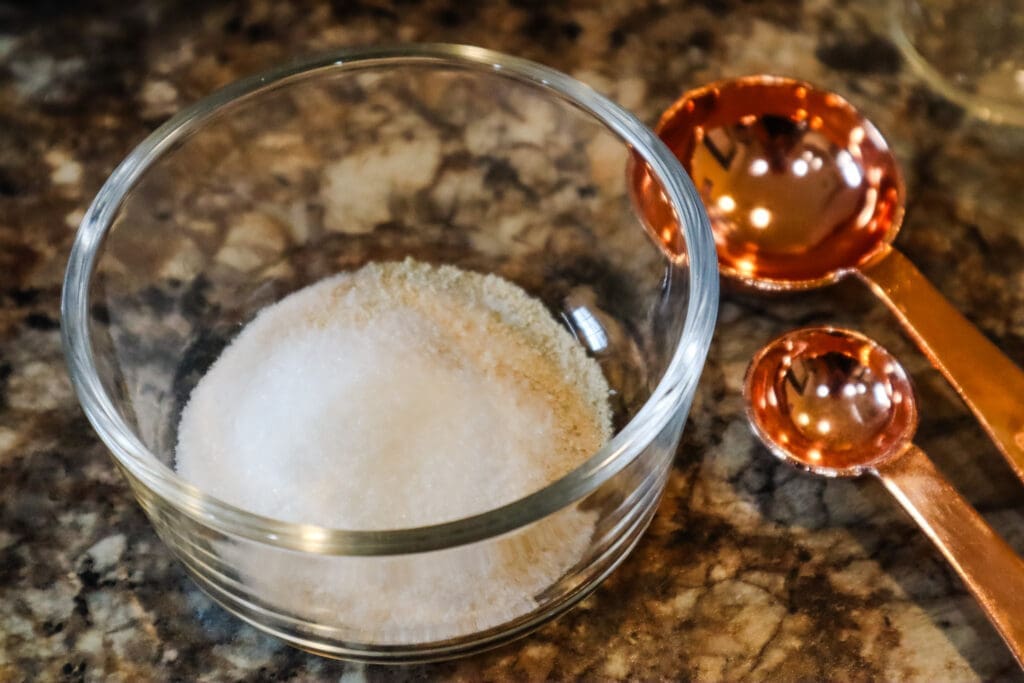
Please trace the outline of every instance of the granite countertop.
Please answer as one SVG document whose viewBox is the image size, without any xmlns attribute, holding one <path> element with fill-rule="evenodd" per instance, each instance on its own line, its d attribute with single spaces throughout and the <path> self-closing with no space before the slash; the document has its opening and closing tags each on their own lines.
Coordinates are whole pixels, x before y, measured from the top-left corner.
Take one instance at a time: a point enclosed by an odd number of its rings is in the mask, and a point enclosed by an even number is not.
<svg viewBox="0 0 1024 683">
<path fill-rule="evenodd" d="M 927 90 L 903 64 L 874 8 L 851 2 L 703 0 L 460 3 L 428 0 L 304 0 L 300 2 L 157 0 L 142 3 L 0 2 L 0 681 L 270 680 L 453 679 L 811 679 L 1024 680 L 1005 647 L 951 570 L 878 484 L 872 481 L 821 481 L 776 464 L 752 438 L 743 417 L 739 388 L 748 359 L 768 338 L 800 324 L 834 322 L 859 328 L 878 339 L 906 363 L 919 389 L 922 419 L 917 441 L 1018 551 L 1024 551 L 1024 497 L 1018 483 L 964 406 L 865 289 L 853 283 L 790 298 L 758 299 L 725 293 L 714 344 L 660 511 L 638 548 L 599 590 L 571 613 L 522 641 L 458 662 L 400 668 L 369 667 L 325 660 L 295 650 L 239 622 L 202 595 L 159 541 L 76 403 L 65 373 L 58 324 L 60 282 L 75 228 L 104 178 L 129 149 L 176 109 L 245 74 L 295 56 L 339 46 L 425 40 L 478 44 L 544 62 L 586 81 L 651 122 L 684 88 L 724 76 L 767 71 L 805 78 L 842 93 L 867 112 L 888 137 L 905 167 L 910 199 L 906 228 L 897 243 L 954 304 L 1015 359 L 1024 360 L 1024 163 L 1024 132 L 981 124 Z"/>
</svg>

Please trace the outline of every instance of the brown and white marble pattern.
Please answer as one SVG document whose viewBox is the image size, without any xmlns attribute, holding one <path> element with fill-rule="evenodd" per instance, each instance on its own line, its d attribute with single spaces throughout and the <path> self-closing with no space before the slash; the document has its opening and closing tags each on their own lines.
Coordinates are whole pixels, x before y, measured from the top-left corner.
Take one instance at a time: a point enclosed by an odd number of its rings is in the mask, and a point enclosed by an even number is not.
<svg viewBox="0 0 1024 683">
<path fill-rule="evenodd" d="M 568 615 L 518 643 L 457 662 L 393 669 L 346 664 L 308 656 L 242 624 L 198 592 L 156 537 L 84 418 L 66 380 L 58 333 L 59 288 L 74 229 L 103 179 L 132 146 L 175 110 L 238 77 L 301 54 L 347 45 L 424 40 L 479 44 L 545 62 L 588 82 L 650 121 L 685 88 L 720 77 L 765 70 L 809 79 L 847 95 L 887 133 L 907 171 L 910 201 L 906 232 L 897 241 L 949 298 L 1014 358 L 1024 361 L 1024 162 L 1024 132 L 981 125 L 930 92 L 903 65 L 874 7 L 853 2 L 702 0 L 459 3 L 436 0 L 302 0 L 297 2 L 164 0 L 0 2 L 0 681 L 275 680 L 538 679 L 859 680 L 1024 680 L 994 631 L 951 571 L 875 482 L 814 480 L 775 463 L 753 439 L 743 419 L 739 386 L 750 355 L 769 337 L 803 323 L 849 324 L 874 336 L 905 362 L 917 382 L 923 416 L 918 442 L 1014 547 L 1024 552 L 1024 495 L 1016 481 L 964 407 L 865 290 L 854 283 L 791 298 L 755 299 L 726 293 L 710 359 L 659 514 L 637 550 L 597 593 Z"/>
</svg>

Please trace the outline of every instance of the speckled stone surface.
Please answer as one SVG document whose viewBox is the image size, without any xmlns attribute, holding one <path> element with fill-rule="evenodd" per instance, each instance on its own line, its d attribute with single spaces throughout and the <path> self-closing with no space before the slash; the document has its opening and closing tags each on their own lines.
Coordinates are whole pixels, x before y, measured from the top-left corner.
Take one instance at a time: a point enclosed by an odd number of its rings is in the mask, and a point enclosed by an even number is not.
<svg viewBox="0 0 1024 683">
<path fill-rule="evenodd" d="M 798 324 L 833 322 L 854 326 L 874 336 L 904 361 L 917 383 L 923 412 L 918 442 L 1015 548 L 1024 552 L 1024 497 L 1019 484 L 954 394 L 903 337 L 890 316 L 855 282 L 798 297 L 763 300 L 725 294 L 716 338 L 661 508 L 637 550 L 594 595 L 568 615 L 518 643 L 457 662 L 401 668 L 363 667 L 309 656 L 241 624 L 195 589 L 152 531 L 77 405 L 64 371 L 58 332 L 59 287 L 74 230 L 92 196 L 122 155 L 172 112 L 233 79 L 294 56 L 341 46 L 431 39 L 478 44 L 541 61 L 581 78 L 651 122 L 684 88 L 721 77 L 765 70 L 809 79 L 845 94 L 872 117 L 891 141 L 906 169 L 910 200 L 906 229 L 897 243 L 958 307 L 1014 358 L 1024 360 L 1024 161 L 1024 133 L 977 123 L 926 90 L 903 65 L 874 10 L 855 2 L 703 0 L 692 2 L 449 3 L 409 0 L 350 2 L 64 2 L 0 3 L 0 681 L 272 680 L 573 679 L 805 680 L 809 679 L 1024 680 L 992 628 L 935 551 L 874 481 L 815 481 L 777 464 L 754 442 L 743 419 L 739 387 L 749 357 L 767 339 Z"/>
</svg>

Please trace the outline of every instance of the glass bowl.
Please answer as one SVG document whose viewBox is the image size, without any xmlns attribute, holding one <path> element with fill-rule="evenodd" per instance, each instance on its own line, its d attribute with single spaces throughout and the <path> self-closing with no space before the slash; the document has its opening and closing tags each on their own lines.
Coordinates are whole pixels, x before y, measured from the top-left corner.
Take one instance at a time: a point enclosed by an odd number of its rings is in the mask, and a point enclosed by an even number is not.
<svg viewBox="0 0 1024 683">
<path fill-rule="evenodd" d="M 229 86 L 171 119 L 134 150 L 109 177 L 84 218 L 72 250 L 63 292 L 63 338 L 71 375 L 84 411 L 112 454 L 158 533 L 204 590 L 231 612 L 265 631 L 317 654 L 368 661 L 424 661 L 473 652 L 525 633 L 577 603 L 624 559 L 648 523 L 662 492 L 710 342 L 717 309 L 718 279 L 711 232 L 697 194 L 673 155 L 633 115 L 569 77 L 537 64 L 471 46 L 422 45 L 343 51 L 280 68 Z M 527 497 L 471 517 L 424 527 L 380 531 L 324 528 L 261 517 L 207 495 L 174 473 L 177 424 L 190 392 L 219 353 L 260 309 L 321 278 L 368 263 L 408 258 L 501 275 L 541 300 L 600 365 L 610 385 L 615 431 L 612 440 L 568 474 Z M 648 225 L 634 209 L 628 179 L 637 169 L 674 210 Z M 541 570 L 509 573 L 510 561 Z"/>
<path fill-rule="evenodd" d="M 983 4 L 967 0 L 896 0 L 888 4 L 889 34 L 913 70 L 935 91 L 983 120 L 999 124 L 1024 126 L 1024 4 L 1019 0 L 987 0 Z"/>
</svg>

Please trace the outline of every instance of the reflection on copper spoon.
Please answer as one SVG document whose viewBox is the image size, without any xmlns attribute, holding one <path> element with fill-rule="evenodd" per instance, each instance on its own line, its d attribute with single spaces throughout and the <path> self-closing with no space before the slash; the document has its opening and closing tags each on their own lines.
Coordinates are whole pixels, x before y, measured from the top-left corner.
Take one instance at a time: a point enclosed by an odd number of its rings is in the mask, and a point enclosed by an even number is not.
<svg viewBox="0 0 1024 683">
<path fill-rule="evenodd" d="M 754 76 L 715 83 L 687 93 L 663 114 L 656 130 L 690 174 L 706 205 L 715 235 L 721 273 L 748 287 L 761 290 L 800 290 L 830 284 L 851 273 L 859 277 L 886 303 L 930 360 L 962 396 L 1020 478 L 1024 481 L 1024 373 L 943 298 L 909 261 L 891 246 L 903 219 L 904 184 L 895 158 L 878 130 L 843 98 L 799 81 L 769 76 Z M 676 220 L 658 185 L 642 166 L 633 166 L 631 188 L 649 227 L 672 249 L 680 243 Z"/>
<path fill-rule="evenodd" d="M 755 432 L 775 456 L 804 470 L 831 477 L 871 474 L 879 479 L 948 560 L 985 611 L 1020 664 L 1024 668 L 1024 563 L 942 476 L 923 452 L 911 443 L 918 421 L 913 388 L 903 368 L 888 352 L 864 336 L 841 329 L 818 327 L 793 331 L 771 342 L 754 357 L 744 381 L 748 416 Z"/>
</svg>

